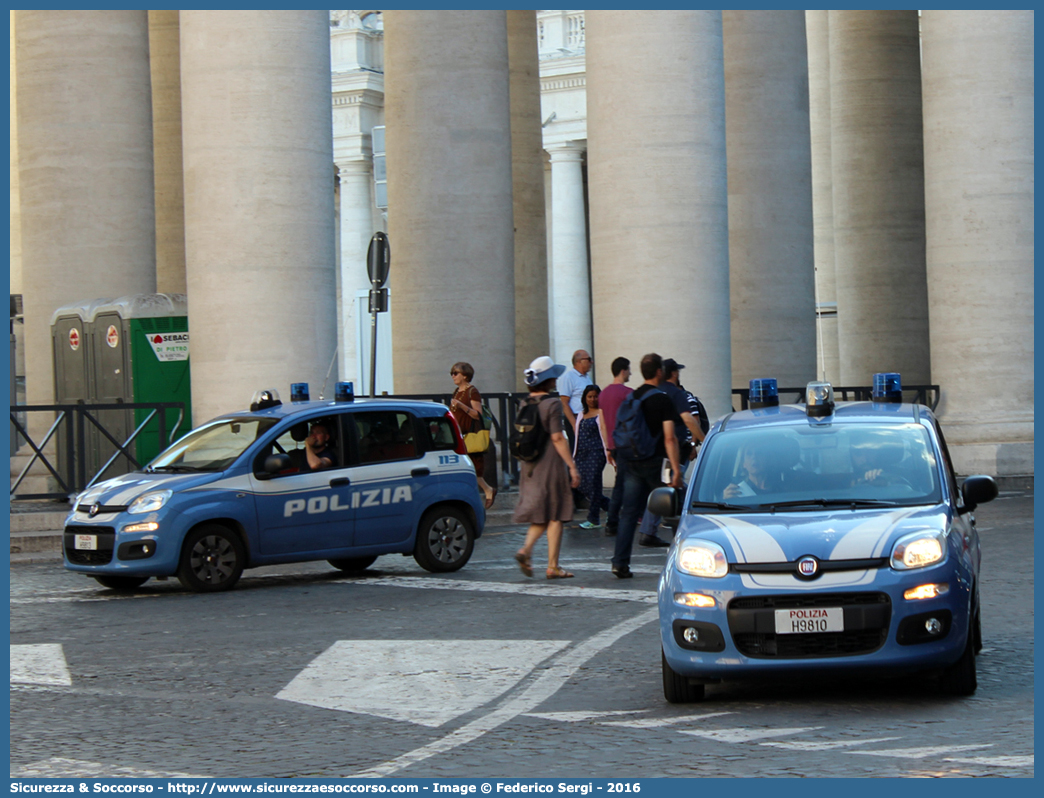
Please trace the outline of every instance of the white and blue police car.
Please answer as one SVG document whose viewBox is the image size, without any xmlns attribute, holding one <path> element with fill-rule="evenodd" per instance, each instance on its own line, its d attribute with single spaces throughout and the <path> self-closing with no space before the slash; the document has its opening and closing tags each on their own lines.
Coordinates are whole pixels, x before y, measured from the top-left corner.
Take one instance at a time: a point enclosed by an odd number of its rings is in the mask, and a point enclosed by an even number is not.
<svg viewBox="0 0 1044 798">
<path fill-rule="evenodd" d="M 677 533 L 660 580 L 658 593 L 664 695 L 672 703 L 701 700 L 707 684 L 764 677 L 835 672 L 933 672 L 943 693 L 966 696 L 977 689 L 975 656 L 982 645 L 979 582 L 980 548 L 972 510 L 997 496 L 997 486 L 990 476 L 969 476 L 959 488 L 939 423 L 928 407 L 903 403 L 899 374 L 875 375 L 872 401 L 835 403 L 830 383 L 808 383 L 805 405 L 779 405 L 775 380 L 751 381 L 751 408 L 720 418 L 706 437 L 686 494 L 662 487 L 650 496 L 649 509 L 662 516 L 680 515 Z"/>
<path fill-rule="evenodd" d="M 151 578 L 175 576 L 190 590 L 206 592 L 233 588 L 245 568 L 300 561 L 326 560 L 346 573 L 364 570 L 384 553 L 412 554 L 420 566 L 431 572 L 455 571 L 467 563 L 485 523 L 485 512 L 460 431 L 445 406 L 431 402 L 376 399 L 352 401 L 349 384 L 338 384 L 335 401 L 307 401 L 307 387 L 286 406 L 274 390 L 258 391 L 249 411 L 230 413 L 207 422 L 174 443 L 141 470 L 102 482 L 79 494 L 64 529 L 63 550 L 66 569 L 90 575 L 107 588 L 133 590 Z M 329 467 L 311 470 L 304 443 L 317 424 L 330 436 L 323 453 Z"/>
</svg>

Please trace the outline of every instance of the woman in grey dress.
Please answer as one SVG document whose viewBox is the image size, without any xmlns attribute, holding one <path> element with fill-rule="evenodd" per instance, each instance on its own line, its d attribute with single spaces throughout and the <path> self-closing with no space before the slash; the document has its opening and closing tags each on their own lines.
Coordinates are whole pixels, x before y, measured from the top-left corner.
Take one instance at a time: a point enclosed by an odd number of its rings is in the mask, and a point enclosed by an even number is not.
<svg viewBox="0 0 1044 798">
<path fill-rule="evenodd" d="M 568 442 L 563 432 L 563 414 L 561 401 L 548 395 L 556 386 L 556 379 L 566 370 L 563 365 L 555 365 L 549 356 L 535 359 L 524 372 L 531 399 L 538 400 L 540 422 L 550 434 L 550 440 L 537 461 L 522 464 L 520 479 L 520 497 L 514 513 L 514 523 L 530 523 L 524 546 L 514 555 L 523 573 L 530 578 L 533 574 L 531 559 L 533 547 L 546 530 L 548 541 L 548 564 L 546 574 L 547 579 L 568 578 L 574 575 L 560 567 L 558 561 L 564 522 L 572 520 L 574 508 L 571 489 L 580 486 L 580 475 L 571 455 Z"/>
</svg>

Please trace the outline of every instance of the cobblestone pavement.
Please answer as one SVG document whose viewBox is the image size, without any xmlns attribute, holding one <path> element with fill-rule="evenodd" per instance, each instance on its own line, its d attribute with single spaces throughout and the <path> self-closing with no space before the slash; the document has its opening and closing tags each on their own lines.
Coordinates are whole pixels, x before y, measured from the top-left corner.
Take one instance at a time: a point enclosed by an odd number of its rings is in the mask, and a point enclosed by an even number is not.
<svg viewBox="0 0 1044 798">
<path fill-rule="evenodd" d="M 427 575 L 410 558 L 383 556 L 365 576 L 348 578 L 319 563 L 249 571 L 235 591 L 211 596 L 188 594 L 173 578 L 121 596 L 54 564 L 14 564 L 10 571 L 12 668 L 10 735 L 11 776 L 312 776 L 471 777 L 986 776 L 1033 776 L 1033 496 L 1013 491 L 977 511 L 984 552 L 982 590 L 985 648 L 979 658 L 979 691 L 969 699 L 939 697 L 923 677 L 884 680 L 782 682 L 713 686 L 702 704 L 674 707 L 663 700 L 654 596 L 665 550 L 635 549 L 634 580 L 616 580 L 607 571 L 612 542 L 598 530 L 567 529 L 562 560 L 577 578 L 554 582 L 523 578 L 510 558 L 525 530 L 513 525 L 488 528 L 467 567 L 452 575 Z"/>
</svg>

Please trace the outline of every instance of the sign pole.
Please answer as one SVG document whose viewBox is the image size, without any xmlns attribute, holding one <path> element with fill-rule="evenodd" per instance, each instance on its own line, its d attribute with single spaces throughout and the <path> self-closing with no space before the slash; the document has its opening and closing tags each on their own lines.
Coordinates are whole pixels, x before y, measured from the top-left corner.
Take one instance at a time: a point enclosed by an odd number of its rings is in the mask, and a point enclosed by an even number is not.
<svg viewBox="0 0 1044 798">
<path fill-rule="evenodd" d="M 369 294 L 369 309 L 371 313 L 371 334 L 370 397 L 376 397 L 377 320 L 377 314 L 388 310 L 388 291 L 384 286 L 387 280 L 390 268 L 390 248 L 387 233 L 377 232 L 372 236 L 367 253 L 367 268 L 371 286 Z"/>
</svg>

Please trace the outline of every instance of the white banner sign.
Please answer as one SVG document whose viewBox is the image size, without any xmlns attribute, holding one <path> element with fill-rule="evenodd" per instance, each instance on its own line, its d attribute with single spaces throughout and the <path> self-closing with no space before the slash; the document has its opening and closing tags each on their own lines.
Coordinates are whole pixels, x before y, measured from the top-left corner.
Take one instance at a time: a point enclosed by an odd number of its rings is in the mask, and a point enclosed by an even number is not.
<svg viewBox="0 0 1044 798">
<path fill-rule="evenodd" d="M 189 354 L 189 333 L 185 333 L 147 334 L 148 340 L 159 361 L 163 362 L 188 360 Z"/>
</svg>

